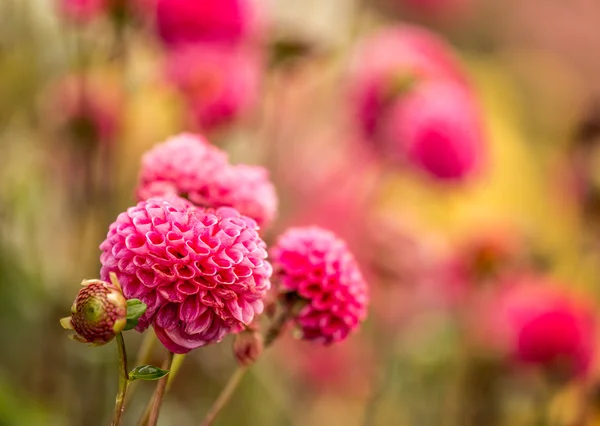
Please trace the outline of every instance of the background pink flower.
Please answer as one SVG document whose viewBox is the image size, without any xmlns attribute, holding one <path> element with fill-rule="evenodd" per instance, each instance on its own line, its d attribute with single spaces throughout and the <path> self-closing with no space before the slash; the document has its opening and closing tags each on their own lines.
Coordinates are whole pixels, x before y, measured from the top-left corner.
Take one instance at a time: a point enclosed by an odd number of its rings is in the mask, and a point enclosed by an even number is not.
<svg viewBox="0 0 600 426">
<path fill-rule="evenodd" d="M 294 319 L 304 339 L 327 344 L 342 341 L 367 317 L 368 290 L 367 285 L 352 254 L 348 249 L 345 243 L 329 231 L 316 227 L 290 228 L 279 238 L 272 251 L 276 272 L 280 280 L 280 293 L 294 293 L 308 303 Z"/>
<path fill-rule="evenodd" d="M 438 179 L 445 180 L 462 180 L 477 171 L 483 160 L 484 143 L 481 116 L 472 97 L 464 88 L 453 83 L 436 81 L 419 84 L 397 99 L 381 117 L 380 137 L 385 145 L 385 151 L 400 161 L 406 160 L 413 166 Z"/>
<path fill-rule="evenodd" d="M 168 45 L 174 45 L 201 42 L 215 42 L 236 43 L 253 37 L 258 29 L 258 15 L 256 6 L 252 0 L 204 0 L 200 1 L 180 0 L 156 0 L 156 23 L 159 36 Z"/>
<path fill-rule="evenodd" d="M 528 365 L 540 366 L 565 375 L 582 374 L 588 373 L 595 351 L 595 320 L 591 307 L 557 287 L 546 278 L 529 276 L 517 279 L 510 285 L 501 289 L 490 302 L 488 316 L 490 327 L 486 336 L 495 336 L 493 344 L 506 351 L 515 361 Z"/>
<path fill-rule="evenodd" d="M 96 18 L 103 13 L 106 6 L 107 0 L 58 0 L 58 5 L 60 13 L 67 19 L 77 23 L 84 24 Z"/>
<path fill-rule="evenodd" d="M 190 117 L 193 123 L 201 129 L 208 130 L 227 124 L 243 116 L 257 102 L 261 76 L 261 63 L 258 53 L 251 49 L 226 46 L 215 44 L 195 44 L 181 47 L 172 50 L 165 56 L 167 77 L 182 94 L 188 106 Z"/>
<path fill-rule="evenodd" d="M 101 276 L 107 280 L 110 272 L 116 273 L 126 298 L 138 298 L 148 305 L 146 313 L 141 317 L 137 330 L 142 331 L 151 324 L 162 343 L 174 353 L 185 353 L 195 348 L 219 341 L 228 333 L 239 331 L 263 311 L 263 299 L 270 287 L 271 266 L 266 260 L 266 245 L 258 236 L 256 223 L 233 209 L 200 210 L 181 198 L 173 197 L 168 199 L 152 199 L 141 202 L 120 215 L 110 227 L 106 240 L 101 244 Z"/>
</svg>

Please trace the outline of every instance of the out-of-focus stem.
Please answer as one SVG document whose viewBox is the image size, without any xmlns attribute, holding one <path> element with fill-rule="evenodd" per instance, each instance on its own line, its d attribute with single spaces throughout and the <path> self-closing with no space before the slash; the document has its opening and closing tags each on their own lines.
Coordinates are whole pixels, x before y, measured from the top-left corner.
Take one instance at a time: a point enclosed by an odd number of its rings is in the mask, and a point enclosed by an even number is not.
<svg viewBox="0 0 600 426">
<path fill-rule="evenodd" d="M 166 390 L 168 391 L 172 385 L 173 382 L 175 378 L 185 359 L 186 355 L 184 354 L 175 354 L 173 360 L 169 375 L 167 377 L 167 386 Z"/>
<path fill-rule="evenodd" d="M 168 380 L 167 376 L 159 380 L 153 399 L 149 417 L 148 426 L 156 426 L 158 419 L 163 398 L 166 388 Z M 162 368 L 166 370 L 170 370 L 172 365 L 173 359 L 174 354 L 169 351 L 166 359 L 164 363 Z"/>
<path fill-rule="evenodd" d="M 230 378 L 225 386 L 209 410 L 201 424 L 203 426 L 210 426 L 220 412 L 227 404 L 240 383 L 249 367 L 239 366 Z M 293 306 L 288 306 L 277 315 L 271 324 L 265 335 L 264 345 L 265 349 L 271 346 L 280 335 L 285 325 L 291 318 L 295 311 Z"/>
<path fill-rule="evenodd" d="M 117 333 L 116 338 L 118 348 L 119 366 L 119 383 L 118 392 L 116 398 L 115 410 L 112 423 L 112 426 L 120 426 L 124 408 L 124 404 L 129 380 L 127 366 L 127 358 L 124 340 L 122 334 L 123 333 Z"/>
</svg>

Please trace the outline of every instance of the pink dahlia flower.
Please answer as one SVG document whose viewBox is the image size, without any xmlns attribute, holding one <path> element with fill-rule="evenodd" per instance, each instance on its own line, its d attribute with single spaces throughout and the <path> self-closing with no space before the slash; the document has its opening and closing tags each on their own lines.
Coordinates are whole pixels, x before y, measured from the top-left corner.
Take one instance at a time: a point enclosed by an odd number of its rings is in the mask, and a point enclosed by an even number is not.
<svg viewBox="0 0 600 426">
<path fill-rule="evenodd" d="M 380 31 L 363 42 L 356 52 L 350 78 L 351 95 L 356 114 L 365 135 L 371 138 L 376 133 L 379 120 L 392 98 L 401 94 L 402 90 L 423 80 L 450 80 L 467 87 L 468 83 L 462 67 L 448 44 L 438 36 L 426 29 L 410 25 L 398 25 Z"/>
<path fill-rule="evenodd" d="M 286 294 L 293 293 L 307 303 L 294 319 L 302 334 L 303 339 L 329 344 L 344 340 L 365 318 L 367 313 L 368 293 L 367 285 L 352 254 L 344 242 L 329 231 L 316 227 L 290 228 L 281 236 L 272 251 L 275 266 L 280 279 L 280 292 Z"/>
<path fill-rule="evenodd" d="M 156 0 L 156 23 L 159 35 L 166 44 L 173 45 L 201 42 L 213 42 L 236 43 L 253 37 L 260 27 L 256 5 L 250 0 Z"/>
<path fill-rule="evenodd" d="M 120 215 L 110 227 L 106 240 L 101 244 L 101 276 L 107 280 L 111 271 L 117 275 L 126 297 L 141 299 L 149 308 L 141 318 L 137 330 L 142 331 L 151 324 L 161 342 L 174 353 L 185 353 L 195 348 L 221 340 L 227 333 L 238 332 L 263 311 L 263 299 L 270 287 L 271 266 L 266 260 L 266 246 L 257 233 L 257 223 L 230 208 L 202 210 L 177 197 L 166 199 L 152 199 L 141 202 Z"/>
<path fill-rule="evenodd" d="M 242 214 L 253 219 L 261 226 L 266 225 L 274 218 L 277 206 L 277 197 L 273 186 L 269 179 L 267 171 L 263 167 L 241 165 L 235 166 L 229 165 L 226 153 L 209 144 L 202 136 L 186 133 L 171 138 L 147 152 L 143 157 L 137 192 L 138 200 L 171 195 L 177 195 L 187 199 L 198 207 L 233 207 Z"/>
<path fill-rule="evenodd" d="M 490 312 L 491 331 L 500 345 L 517 361 L 525 364 L 546 367 L 567 375 L 580 375 L 588 372 L 595 352 L 595 322 L 593 311 L 585 303 L 572 297 L 541 278 L 532 277 L 519 280 L 513 285 L 502 290 L 499 296 L 493 300 Z"/>
<path fill-rule="evenodd" d="M 482 161 L 484 146 L 481 115 L 473 99 L 464 88 L 456 84 L 438 81 L 434 82 L 421 83 L 391 104 L 382 119 L 379 136 L 386 152 L 400 161 L 405 161 L 435 178 L 442 180 L 462 180 L 477 171 Z"/>
<path fill-rule="evenodd" d="M 259 55 L 250 49 L 232 47 L 214 44 L 201 44 L 199 45 L 188 45 L 172 50 L 166 57 L 166 69 L 167 77 L 181 93 L 188 104 L 191 121 L 203 130 L 211 130 L 230 123 L 235 120 L 244 116 L 257 102 L 261 76 L 261 65 Z"/>
</svg>

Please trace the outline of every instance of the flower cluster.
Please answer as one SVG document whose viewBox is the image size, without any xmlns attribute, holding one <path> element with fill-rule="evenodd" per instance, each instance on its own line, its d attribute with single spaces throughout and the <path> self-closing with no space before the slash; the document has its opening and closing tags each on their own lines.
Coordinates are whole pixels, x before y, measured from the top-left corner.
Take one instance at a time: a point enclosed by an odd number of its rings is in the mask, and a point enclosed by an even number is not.
<svg viewBox="0 0 600 426">
<path fill-rule="evenodd" d="M 273 262 L 276 274 L 280 280 L 280 294 L 298 296 L 305 304 L 294 320 L 300 330 L 303 339 L 329 344 L 343 340 L 365 319 L 367 311 L 368 295 L 368 288 L 355 260 L 345 243 L 331 232 L 317 227 L 291 228 L 282 235 L 272 250 Z"/>
<path fill-rule="evenodd" d="M 152 324 L 159 339 L 170 350 L 176 353 L 185 353 L 195 348 L 221 340 L 227 333 L 240 331 L 263 311 L 263 299 L 270 287 L 271 266 L 266 260 L 266 246 L 259 236 L 256 223 L 230 208 L 200 210 L 184 199 L 174 197 L 167 199 L 148 199 L 120 214 L 110 228 L 106 239 L 101 245 L 101 276 L 106 279 L 111 272 L 115 273 L 127 298 L 138 298 L 148 306 L 136 330 L 142 331 Z"/>
<path fill-rule="evenodd" d="M 364 135 L 377 149 L 400 163 L 405 162 L 440 180 L 463 180 L 479 168 L 483 154 L 483 137 L 481 113 L 464 72 L 448 46 L 434 34 L 417 27 L 403 25 L 384 30 L 365 41 L 356 54 L 355 63 L 351 76 L 352 97 L 355 113 Z"/>
<path fill-rule="evenodd" d="M 273 186 L 269 179 L 267 171 L 263 167 L 242 165 L 235 166 L 229 165 L 226 153 L 209 144 L 202 136 L 191 134 L 180 134 L 155 147 L 143 156 L 138 187 L 136 193 L 139 201 L 155 196 L 177 195 L 186 198 L 196 205 L 202 207 L 233 207 L 242 214 L 253 219 L 261 226 L 269 224 L 275 216 L 277 205 L 277 197 Z"/>
</svg>

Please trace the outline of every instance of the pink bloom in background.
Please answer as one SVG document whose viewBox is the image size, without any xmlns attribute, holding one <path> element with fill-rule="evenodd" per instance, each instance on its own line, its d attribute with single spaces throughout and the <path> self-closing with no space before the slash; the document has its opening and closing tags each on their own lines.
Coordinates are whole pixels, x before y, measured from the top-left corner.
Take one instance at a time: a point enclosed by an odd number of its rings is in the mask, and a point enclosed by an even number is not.
<svg viewBox="0 0 600 426">
<path fill-rule="evenodd" d="M 107 280 L 110 272 L 115 272 L 127 298 L 138 298 L 148 305 L 147 311 L 141 318 L 137 330 L 142 331 L 151 324 L 162 343 L 174 353 L 184 353 L 201 346 L 220 341 L 227 333 L 238 332 L 263 311 L 263 299 L 270 287 L 271 266 L 266 260 L 266 246 L 257 233 L 256 223 L 230 208 L 202 210 L 177 197 L 166 199 L 152 199 L 141 202 L 120 215 L 110 227 L 106 240 L 101 244 L 101 276 Z"/>
<path fill-rule="evenodd" d="M 487 336 L 493 335 L 495 340 L 512 358 L 521 363 L 545 367 L 566 375 L 582 375 L 588 372 L 595 352 L 595 321 L 592 308 L 560 289 L 543 277 L 527 277 L 516 280 L 512 285 L 502 289 L 497 297 L 492 302 L 488 313 L 492 335 L 486 332 Z"/>
<path fill-rule="evenodd" d="M 482 161 L 484 146 L 481 116 L 471 96 L 461 87 L 453 83 L 437 81 L 419 84 L 391 105 L 382 118 L 380 135 L 386 151 L 402 162 L 403 158 L 413 166 L 440 180 L 462 180 L 477 171 Z"/>
<path fill-rule="evenodd" d="M 108 78 L 100 78 L 96 76 L 87 76 L 83 82 L 80 75 L 70 75 L 54 86 L 48 96 L 44 101 L 44 109 L 47 118 L 79 140 L 86 141 L 96 141 L 109 142 L 114 140 L 120 130 L 122 122 L 122 94 L 114 82 Z"/>
<path fill-rule="evenodd" d="M 267 170 L 259 166 L 230 165 L 226 153 L 211 145 L 202 136 L 188 133 L 184 133 L 173 137 L 144 154 L 136 193 L 138 200 L 161 196 L 176 195 L 187 199 L 197 206 L 214 208 L 226 206 L 235 208 L 242 214 L 253 219 L 261 226 L 266 226 L 275 216 L 277 205 L 277 198 L 274 187 L 270 181 Z"/>
<path fill-rule="evenodd" d="M 106 0 L 57 0 L 59 1 L 58 5 L 60 13 L 68 20 L 81 24 L 87 23 L 101 15 L 106 7 Z"/>
<path fill-rule="evenodd" d="M 303 339 L 328 344 L 344 340 L 367 317 L 368 287 L 352 254 L 344 242 L 329 231 L 316 227 L 290 228 L 281 236 L 272 250 L 275 268 L 280 279 L 279 293 L 294 293 L 308 303 L 297 316 L 295 322 L 302 334 Z"/>
<path fill-rule="evenodd" d="M 255 37 L 261 26 L 257 8 L 253 0 L 156 0 L 156 23 L 159 36 L 169 46 L 201 42 L 212 42 L 237 43 Z"/>
<path fill-rule="evenodd" d="M 261 63 L 259 55 L 252 49 L 227 46 L 215 44 L 198 44 L 184 46 L 170 51 L 166 57 L 166 69 L 167 77 L 182 94 L 188 105 L 190 117 L 194 124 L 204 130 L 210 130 L 228 124 L 244 116 L 257 103 L 261 77 Z"/>
<path fill-rule="evenodd" d="M 410 25 L 398 25 L 380 31 L 362 42 L 355 55 L 350 77 L 352 103 L 356 109 L 356 115 L 366 135 L 370 137 L 374 135 L 377 129 L 379 119 L 388 102 L 402 84 L 415 84 L 422 80 L 449 80 L 467 86 L 467 78 L 461 65 L 448 44 L 438 36 L 426 29 Z"/>
<path fill-rule="evenodd" d="M 407 162 L 440 180 L 461 180 L 472 174 L 482 161 L 484 144 L 482 125 L 482 116 L 466 75 L 450 48 L 443 40 L 427 30 L 412 26 L 403 25 L 384 30 L 366 41 L 358 50 L 350 80 L 354 113 L 363 134 L 379 152 L 402 164 Z"/>
</svg>

